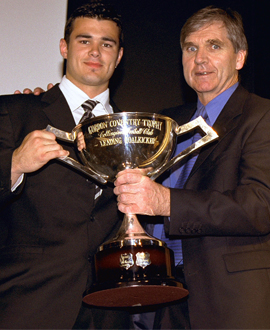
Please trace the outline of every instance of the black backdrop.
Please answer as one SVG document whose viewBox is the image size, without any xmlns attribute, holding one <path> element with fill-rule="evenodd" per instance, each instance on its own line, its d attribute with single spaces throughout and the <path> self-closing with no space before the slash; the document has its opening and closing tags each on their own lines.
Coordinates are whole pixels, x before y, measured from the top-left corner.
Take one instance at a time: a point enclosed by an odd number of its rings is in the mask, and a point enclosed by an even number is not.
<svg viewBox="0 0 270 330">
<path fill-rule="evenodd" d="M 113 98 L 121 110 L 128 111 L 147 111 L 154 112 L 166 107 L 174 106 L 189 101 L 194 101 L 196 98 L 194 93 L 185 83 L 182 75 L 181 56 L 179 41 L 180 30 L 187 18 L 200 8 L 211 5 L 237 10 L 242 15 L 249 46 L 249 53 L 247 63 L 241 71 L 241 79 L 244 86 L 250 91 L 264 97 L 270 98 L 270 85 L 269 80 L 270 70 L 269 37 L 270 27 L 269 8 L 268 1 L 248 0 L 217 0 L 213 1 L 179 0 L 104 0 L 108 3 L 114 4 L 122 16 L 124 24 L 124 58 L 114 74 L 110 87 Z M 68 0 L 68 16 L 77 7 L 89 1 L 86 0 Z"/>
</svg>

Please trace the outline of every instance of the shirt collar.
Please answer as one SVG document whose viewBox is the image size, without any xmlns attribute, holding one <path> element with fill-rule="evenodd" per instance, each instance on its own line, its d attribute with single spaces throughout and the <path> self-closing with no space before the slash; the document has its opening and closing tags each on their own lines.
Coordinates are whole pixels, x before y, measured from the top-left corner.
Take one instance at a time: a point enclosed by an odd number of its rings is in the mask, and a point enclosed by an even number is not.
<svg viewBox="0 0 270 330">
<path fill-rule="evenodd" d="M 85 101 L 89 99 L 89 96 L 85 93 L 79 88 L 75 85 L 65 76 L 64 75 L 60 83 L 59 87 L 63 94 L 72 112 L 73 112 L 81 106 Z M 108 87 L 105 91 L 93 98 L 93 100 L 99 101 L 100 103 L 103 107 L 108 113 L 112 113 L 112 109 L 109 103 L 109 89 Z"/>
<path fill-rule="evenodd" d="M 238 82 L 220 94 L 208 103 L 205 107 L 207 114 L 209 118 L 209 122 L 210 126 L 213 126 L 217 118 L 221 112 L 227 102 L 238 86 L 240 82 Z M 198 98 L 197 105 L 197 109 L 201 108 L 203 105 L 199 100 Z"/>
</svg>

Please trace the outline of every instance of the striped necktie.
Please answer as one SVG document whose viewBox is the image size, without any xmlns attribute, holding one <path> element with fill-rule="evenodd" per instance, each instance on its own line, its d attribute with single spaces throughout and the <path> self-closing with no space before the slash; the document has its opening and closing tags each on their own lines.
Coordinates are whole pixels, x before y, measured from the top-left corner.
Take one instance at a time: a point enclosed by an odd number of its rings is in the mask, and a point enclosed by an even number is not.
<svg viewBox="0 0 270 330">
<path fill-rule="evenodd" d="M 91 118 L 95 117 L 95 116 L 92 111 L 99 102 L 99 101 L 90 100 L 90 99 L 86 101 L 80 106 L 85 110 L 83 111 L 85 111 L 79 123 L 81 123 L 87 120 L 87 119 L 91 119 Z M 95 189 L 95 195 L 94 199 L 97 200 L 100 195 L 101 195 L 103 190 L 98 186 L 96 184 Z"/>
<path fill-rule="evenodd" d="M 90 99 L 86 101 L 80 106 L 84 109 L 84 113 L 80 121 L 80 123 L 84 122 L 84 121 L 93 117 L 95 117 L 92 111 L 94 108 L 99 102 L 98 101 L 90 100 Z"/>
</svg>

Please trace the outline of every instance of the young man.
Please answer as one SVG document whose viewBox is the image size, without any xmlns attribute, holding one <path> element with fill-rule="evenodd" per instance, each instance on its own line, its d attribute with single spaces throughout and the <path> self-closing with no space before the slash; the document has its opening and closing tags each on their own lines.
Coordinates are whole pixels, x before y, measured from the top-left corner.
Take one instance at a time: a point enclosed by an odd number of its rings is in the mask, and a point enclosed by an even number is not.
<svg viewBox="0 0 270 330">
<path fill-rule="evenodd" d="M 185 164 L 170 174 L 169 178 L 161 185 L 142 175 L 140 170 L 127 170 L 119 173 L 114 191 L 118 196 L 118 207 L 121 212 L 164 216 L 167 234 L 179 237 L 179 246 L 182 239 L 184 275 L 187 287 L 190 293 L 187 302 L 191 329 L 265 329 L 270 327 L 270 262 L 270 106 L 270 102 L 246 91 L 240 84 L 238 73 L 244 65 L 247 54 L 247 44 L 240 15 L 234 12 L 229 12 L 213 7 L 207 7 L 194 14 L 185 24 L 181 32 L 182 58 L 185 80 L 196 91 L 198 98 L 197 105 L 180 107 L 164 110 L 162 113 L 174 119 L 181 125 L 204 112 L 206 120 L 218 132 L 219 140 L 201 149 L 192 169 L 184 183 L 179 181 Z M 181 311 L 186 307 L 184 302 L 161 310 L 157 313 L 154 328 L 169 329 L 188 327 L 188 323 L 183 319 Z M 183 148 L 182 144 L 178 144 L 177 153 Z"/>
<path fill-rule="evenodd" d="M 69 329 L 73 327 L 106 328 L 128 328 L 130 316 L 124 313 L 116 319 L 111 311 L 104 315 L 91 319 L 92 309 L 80 310 L 83 293 L 92 281 L 91 269 L 92 265 L 91 260 L 99 245 L 118 229 L 120 222 L 112 187 L 102 187 L 102 193 L 96 194 L 96 184 L 80 173 L 63 164 L 55 159 L 70 154 L 74 159 L 78 158 L 73 147 L 61 144 L 53 134 L 44 130 L 48 124 L 69 132 L 79 122 L 84 113 L 82 104 L 89 99 L 98 102 L 93 111 L 94 115 L 106 114 L 115 111 L 109 103 L 109 81 L 123 54 L 121 21 L 112 8 L 97 3 L 86 5 L 76 10 L 68 21 L 65 30 L 65 38 L 60 41 L 60 52 L 67 61 L 67 71 L 60 84 L 40 96 L 26 95 L 0 96 L 0 199 L 1 215 L 0 286 L 0 327 L 12 329 Z M 80 315 L 75 325 L 79 310 Z"/>
</svg>

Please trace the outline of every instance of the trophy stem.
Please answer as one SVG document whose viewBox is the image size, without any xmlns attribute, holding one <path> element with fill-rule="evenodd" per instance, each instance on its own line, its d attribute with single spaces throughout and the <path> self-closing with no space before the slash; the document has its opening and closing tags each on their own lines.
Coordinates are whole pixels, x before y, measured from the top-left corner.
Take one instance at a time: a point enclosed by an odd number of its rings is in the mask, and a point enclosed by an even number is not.
<svg viewBox="0 0 270 330">
<path fill-rule="evenodd" d="M 128 238 L 129 239 L 139 239 L 150 238 L 150 235 L 147 234 L 141 225 L 136 215 L 134 214 L 125 214 L 124 217 L 122 224 L 116 236 L 113 240 L 123 240 Z"/>
<path fill-rule="evenodd" d="M 140 246 L 144 244 L 149 245 L 166 246 L 166 243 L 148 234 L 141 225 L 136 215 L 134 214 L 125 214 L 123 221 L 116 235 L 116 236 L 102 244 L 98 249 L 98 251 L 101 251 L 115 247 L 121 248 L 125 246 Z"/>
</svg>

